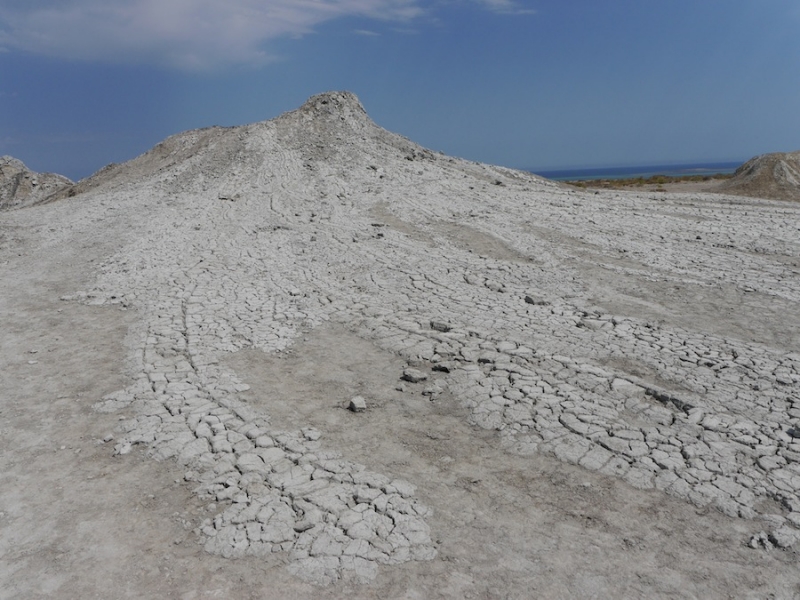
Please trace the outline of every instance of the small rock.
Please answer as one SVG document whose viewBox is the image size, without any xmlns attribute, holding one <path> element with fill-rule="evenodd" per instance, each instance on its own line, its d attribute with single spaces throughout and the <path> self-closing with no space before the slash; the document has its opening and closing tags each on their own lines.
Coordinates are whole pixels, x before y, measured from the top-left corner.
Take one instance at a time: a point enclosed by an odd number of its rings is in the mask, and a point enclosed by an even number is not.
<svg viewBox="0 0 800 600">
<path fill-rule="evenodd" d="M 360 396 L 354 396 L 350 401 L 348 408 L 350 411 L 358 413 L 366 410 L 366 402 L 364 398 Z"/>
<path fill-rule="evenodd" d="M 775 546 L 770 542 L 769 537 L 766 533 L 762 531 L 756 534 L 752 535 L 747 545 L 753 549 L 763 548 L 769 550 Z"/>
<path fill-rule="evenodd" d="M 108 434 L 103 437 L 103 442 L 106 443 L 107 443 L 113 440 L 114 438 L 113 434 Z"/>
<path fill-rule="evenodd" d="M 308 519 L 303 519 L 303 520 L 296 522 L 294 526 L 294 530 L 299 533 L 301 533 L 313 528 L 316 524 L 314 522 Z"/>
<path fill-rule="evenodd" d="M 422 392 L 422 396 L 429 396 L 433 399 L 444 391 L 444 384 L 438 380 L 433 383 L 426 385 Z"/>
<path fill-rule="evenodd" d="M 505 287 L 503 284 L 493 281 L 487 280 L 484 284 L 486 288 L 487 288 L 498 293 L 502 293 L 505 291 Z"/>
<path fill-rule="evenodd" d="M 536 305 L 542 306 L 549 305 L 549 302 L 543 299 L 529 295 L 526 295 L 524 299 L 527 304 Z"/>
<path fill-rule="evenodd" d="M 625 396 L 632 397 L 638 396 L 644 392 L 643 388 L 626 380 L 618 378 L 616 378 L 612 381 L 611 386 L 612 390 L 617 392 Z"/>
<path fill-rule="evenodd" d="M 793 528 L 786 526 L 782 526 L 769 534 L 768 539 L 776 546 L 780 548 L 791 548 L 800 538 L 800 532 Z"/>
<path fill-rule="evenodd" d="M 422 371 L 412 368 L 405 369 L 401 378 L 402 379 L 411 383 L 418 383 L 427 380 L 428 376 Z"/>
<path fill-rule="evenodd" d="M 307 427 L 302 429 L 301 431 L 306 440 L 312 441 L 316 441 L 320 439 L 321 433 L 317 430 L 311 427 Z M 351 406 L 353 401 L 351 399 Z"/>
<path fill-rule="evenodd" d="M 452 327 L 445 323 L 439 321 L 435 321 L 431 320 L 430 325 L 431 329 L 444 333 L 451 331 Z"/>
</svg>

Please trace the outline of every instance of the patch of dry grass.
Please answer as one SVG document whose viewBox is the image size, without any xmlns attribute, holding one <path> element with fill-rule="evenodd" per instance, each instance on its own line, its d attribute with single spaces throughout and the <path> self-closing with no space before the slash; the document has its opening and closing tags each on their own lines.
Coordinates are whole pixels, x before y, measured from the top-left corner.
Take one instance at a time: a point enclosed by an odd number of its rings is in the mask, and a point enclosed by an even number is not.
<svg viewBox="0 0 800 600">
<path fill-rule="evenodd" d="M 680 176 L 654 175 L 646 178 L 642 177 L 618 179 L 577 180 L 567 181 L 563 182 L 581 188 L 601 188 L 614 189 L 668 184 L 686 182 L 698 182 L 714 180 L 722 180 L 731 178 L 733 174 L 715 174 L 711 175 L 690 175 Z"/>
</svg>

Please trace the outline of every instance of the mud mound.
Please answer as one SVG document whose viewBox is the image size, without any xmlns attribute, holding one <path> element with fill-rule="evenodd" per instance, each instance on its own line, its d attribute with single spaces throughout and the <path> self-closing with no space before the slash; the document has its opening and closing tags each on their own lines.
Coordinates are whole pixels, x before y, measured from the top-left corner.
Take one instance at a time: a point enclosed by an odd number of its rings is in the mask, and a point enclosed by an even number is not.
<svg viewBox="0 0 800 600">
<path fill-rule="evenodd" d="M 48 173 L 40 174 L 28 169 L 24 163 L 10 156 L 1 156 L 0 161 L 0 209 L 16 208 L 32 205 L 41 202 L 72 185 L 72 181 L 60 175 Z"/>
<path fill-rule="evenodd" d="M 474 163 L 447 157 L 422 147 L 404 137 L 381 128 L 373 122 L 356 96 L 349 92 L 326 92 L 312 97 L 299 108 L 267 121 L 232 127 L 213 127 L 184 132 L 168 138 L 137 158 L 122 164 L 111 164 L 62 193 L 60 198 L 81 193 L 139 189 L 143 185 L 153 185 L 161 191 L 173 194 L 215 192 L 222 198 L 232 199 L 263 190 L 267 181 L 279 175 L 278 171 L 299 168 L 309 174 L 318 174 L 322 171 L 345 173 L 367 168 L 377 172 L 379 164 L 386 168 L 390 165 L 410 169 L 409 162 L 420 161 L 447 163 L 476 170 Z M 524 179 L 552 186 L 544 179 L 526 174 Z M 496 182 L 500 171 L 485 176 L 488 182 Z"/>
<path fill-rule="evenodd" d="M 108 167 L 72 189 L 75 199 L 4 213 L 0 228 L 0 290 L 0 409 L 3 425 L 0 556 L 1 596 L 80 598 L 106 595 L 111 587 L 142 597 L 244 597 L 388 598 L 543 597 L 795 597 L 800 548 L 800 289 L 799 204 L 710 194 L 574 189 L 524 173 L 434 153 L 374 124 L 353 94 L 336 92 L 313 97 L 298 109 L 262 123 L 179 133 L 132 161 Z"/>
<path fill-rule="evenodd" d="M 789 153 L 774 153 L 757 156 L 751 159 L 738 168 L 732 178 L 719 185 L 716 191 L 748 196 L 784 200 L 800 200 L 800 151 Z"/>
<path fill-rule="evenodd" d="M 179 165 L 196 165 L 196 171 L 203 171 L 213 176 L 230 166 L 229 161 L 221 162 L 222 154 L 217 147 L 220 143 L 230 139 L 233 128 L 211 127 L 179 133 L 166 139 L 142 155 L 124 163 L 111 163 L 86 179 L 81 180 L 71 190 L 64 190 L 59 194 L 60 198 L 93 191 L 109 191 L 122 188 L 132 188 L 143 183 L 159 178 L 160 174 L 170 173 L 170 178 L 179 177 L 175 172 L 181 170 Z M 202 159 L 209 154 L 210 149 L 214 157 L 210 161 Z"/>
</svg>

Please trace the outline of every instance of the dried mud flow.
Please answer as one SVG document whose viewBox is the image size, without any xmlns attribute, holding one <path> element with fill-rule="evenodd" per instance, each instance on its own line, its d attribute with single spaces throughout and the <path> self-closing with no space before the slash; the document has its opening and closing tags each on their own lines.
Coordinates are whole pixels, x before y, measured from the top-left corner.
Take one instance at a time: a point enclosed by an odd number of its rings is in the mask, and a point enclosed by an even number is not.
<svg viewBox="0 0 800 600">
<path fill-rule="evenodd" d="M 313 97 L 297 110 L 252 126 L 186 131 L 135 159 L 50 193 L 49 202 L 0 212 L 0 568 L 0 598 L 790 598 L 800 596 L 800 203 L 708 193 L 581 191 L 517 171 L 447 157 L 376 126 L 353 94 L 338 91 Z"/>
</svg>

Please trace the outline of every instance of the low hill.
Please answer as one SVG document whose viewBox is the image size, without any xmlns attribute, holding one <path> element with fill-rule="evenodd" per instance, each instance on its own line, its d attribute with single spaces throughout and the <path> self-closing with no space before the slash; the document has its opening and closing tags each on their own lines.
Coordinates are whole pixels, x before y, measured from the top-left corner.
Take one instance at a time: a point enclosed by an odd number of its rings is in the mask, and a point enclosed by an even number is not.
<svg viewBox="0 0 800 600">
<path fill-rule="evenodd" d="M 49 173 L 40 174 L 31 170 L 21 161 L 10 156 L 1 156 L 0 161 L 0 209 L 14 208 L 36 204 L 46 199 L 60 191 L 68 188 L 72 185 L 72 181 L 60 175 Z"/>
<path fill-rule="evenodd" d="M 719 185 L 714 191 L 746 196 L 785 200 L 800 200 L 800 151 L 789 153 L 773 153 L 761 155 L 751 159 L 738 168 L 732 178 Z"/>
</svg>

